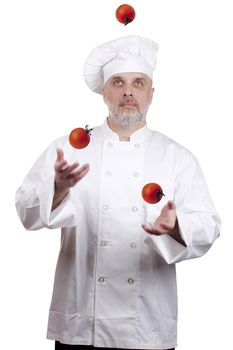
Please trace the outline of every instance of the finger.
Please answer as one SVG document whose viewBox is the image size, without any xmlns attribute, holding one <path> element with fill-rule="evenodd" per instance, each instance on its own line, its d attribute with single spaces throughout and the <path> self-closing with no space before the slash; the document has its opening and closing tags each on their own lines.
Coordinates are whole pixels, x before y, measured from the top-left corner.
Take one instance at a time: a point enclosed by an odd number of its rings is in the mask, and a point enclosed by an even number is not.
<svg viewBox="0 0 233 350">
<path fill-rule="evenodd" d="M 169 209 L 175 209 L 175 205 L 173 201 L 171 199 L 170 202 L 169 200 L 167 204 Z"/>
<path fill-rule="evenodd" d="M 63 160 L 64 160 L 64 153 L 62 149 L 58 147 L 57 150 L 57 161 L 59 162 Z"/>
<path fill-rule="evenodd" d="M 154 230 L 148 225 L 142 224 L 141 226 L 147 233 L 154 234 Z"/>
<path fill-rule="evenodd" d="M 71 187 L 75 186 L 88 172 L 90 170 L 88 169 L 87 168 L 85 172 L 81 172 L 83 173 L 75 176 L 77 177 L 70 177 L 69 180 L 68 180 Z"/>
<path fill-rule="evenodd" d="M 88 171 L 89 169 L 89 164 L 86 164 L 71 173 L 68 176 L 67 174 L 67 178 L 80 178 L 80 177 L 84 171 L 85 173 L 87 169 Z"/>
<path fill-rule="evenodd" d="M 90 165 L 86 164 L 84 165 L 76 172 L 72 173 L 74 174 L 69 175 L 74 178 L 78 181 L 82 179 L 86 174 L 89 170 L 89 166 Z"/>
<path fill-rule="evenodd" d="M 75 176 L 77 173 L 77 175 L 81 173 L 83 173 L 81 172 L 87 169 L 89 169 L 89 164 L 85 164 L 80 167 L 78 169 L 75 173 Z"/>
<path fill-rule="evenodd" d="M 156 227 L 151 228 L 150 226 L 146 225 L 143 224 L 142 227 L 146 232 L 154 235 L 159 236 L 167 233 L 167 230 L 160 228 L 154 228 Z"/>
<path fill-rule="evenodd" d="M 61 175 L 64 177 L 68 177 L 66 176 L 72 175 L 72 174 L 76 169 L 79 165 L 79 163 L 77 162 L 73 163 L 72 165 L 68 165 L 68 164 L 67 162 L 67 166 L 63 166 L 61 170 L 62 170 L 61 173 Z"/>
<path fill-rule="evenodd" d="M 65 170 L 68 166 L 68 164 L 66 160 L 60 160 L 62 161 L 57 162 L 59 161 L 56 161 L 54 168 L 57 173 L 60 173 Z"/>
</svg>

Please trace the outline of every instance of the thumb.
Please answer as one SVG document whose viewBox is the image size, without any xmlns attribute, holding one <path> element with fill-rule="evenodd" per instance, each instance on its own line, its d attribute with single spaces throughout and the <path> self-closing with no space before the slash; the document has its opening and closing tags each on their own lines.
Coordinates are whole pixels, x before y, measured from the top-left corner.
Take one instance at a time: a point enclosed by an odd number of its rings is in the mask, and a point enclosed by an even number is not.
<svg viewBox="0 0 233 350">
<path fill-rule="evenodd" d="M 57 148 L 57 161 L 59 162 L 63 160 L 64 158 L 64 153 L 62 149 L 61 148 Z"/>
</svg>

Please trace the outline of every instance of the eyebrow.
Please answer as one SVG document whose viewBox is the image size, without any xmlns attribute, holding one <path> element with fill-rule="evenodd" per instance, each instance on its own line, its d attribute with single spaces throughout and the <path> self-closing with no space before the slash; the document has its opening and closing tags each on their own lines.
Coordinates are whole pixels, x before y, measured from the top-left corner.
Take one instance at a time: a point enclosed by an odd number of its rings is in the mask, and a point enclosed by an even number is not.
<svg viewBox="0 0 233 350">
<path fill-rule="evenodd" d="M 112 80 L 119 79 L 125 79 L 121 76 L 114 76 L 113 75 Z"/>
<path fill-rule="evenodd" d="M 136 80 L 140 80 L 145 81 L 147 80 L 143 77 L 138 77 L 136 78 L 134 79 Z"/>
<path fill-rule="evenodd" d="M 112 78 L 112 82 L 114 80 L 119 80 L 117 79 L 122 80 L 126 79 L 122 76 L 113 76 Z M 145 81 L 146 79 L 145 78 L 141 76 L 137 76 L 134 80 L 141 80 Z"/>
</svg>

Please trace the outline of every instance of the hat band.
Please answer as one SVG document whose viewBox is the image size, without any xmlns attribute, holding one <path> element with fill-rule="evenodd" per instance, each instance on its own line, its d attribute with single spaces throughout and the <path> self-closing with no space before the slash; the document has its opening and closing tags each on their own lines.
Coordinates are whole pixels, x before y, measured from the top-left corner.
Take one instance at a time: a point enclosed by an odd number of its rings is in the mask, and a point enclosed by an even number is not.
<svg viewBox="0 0 233 350">
<path fill-rule="evenodd" d="M 149 78 L 153 80 L 153 70 L 145 61 L 142 57 L 136 57 L 132 55 L 127 54 L 123 54 L 119 55 L 108 62 L 103 66 L 102 71 L 104 81 L 104 85 L 110 77 L 117 74 L 121 73 L 134 72 L 138 72 L 146 74 Z"/>
</svg>

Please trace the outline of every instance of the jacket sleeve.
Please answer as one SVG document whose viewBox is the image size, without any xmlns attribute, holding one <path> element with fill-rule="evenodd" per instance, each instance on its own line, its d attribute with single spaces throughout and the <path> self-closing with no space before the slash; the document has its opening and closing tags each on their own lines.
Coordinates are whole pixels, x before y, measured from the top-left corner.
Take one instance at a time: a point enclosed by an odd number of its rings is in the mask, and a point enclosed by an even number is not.
<svg viewBox="0 0 233 350">
<path fill-rule="evenodd" d="M 38 159 L 25 178 L 22 184 L 17 190 L 15 203 L 18 214 L 25 228 L 29 230 L 36 230 L 45 227 L 53 229 L 63 227 L 76 226 L 78 206 L 73 203 L 72 194 L 72 190 L 70 190 L 68 194 L 57 208 L 51 212 L 54 192 L 54 165 L 56 158 L 56 150 L 58 146 L 62 148 L 62 144 L 58 145 L 58 141 L 54 141 L 48 148 Z"/>
<path fill-rule="evenodd" d="M 180 235 L 186 243 L 186 247 L 175 240 L 168 234 L 158 236 L 152 235 L 148 235 L 144 242 L 148 244 L 169 264 L 180 262 L 180 261 L 199 257 L 206 253 L 220 233 L 220 219 L 217 213 L 208 190 L 203 174 L 198 162 L 194 156 L 185 150 L 185 154 L 182 158 L 182 162 L 178 162 L 177 168 L 175 171 L 175 181 L 174 200 L 176 207 Z"/>
</svg>

